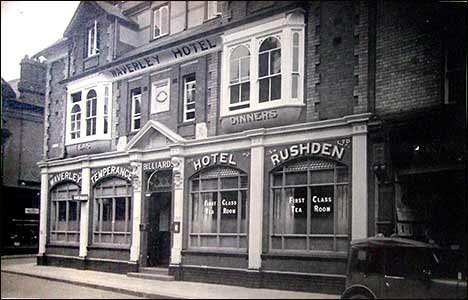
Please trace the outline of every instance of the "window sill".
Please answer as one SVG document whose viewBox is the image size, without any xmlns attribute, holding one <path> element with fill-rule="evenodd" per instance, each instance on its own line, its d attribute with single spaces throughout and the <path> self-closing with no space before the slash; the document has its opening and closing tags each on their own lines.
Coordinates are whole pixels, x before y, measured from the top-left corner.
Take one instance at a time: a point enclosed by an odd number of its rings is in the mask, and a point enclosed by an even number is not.
<svg viewBox="0 0 468 300">
<path fill-rule="evenodd" d="M 286 251 L 280 251 L 270 251 L 269 253 L 261 254 L 262 258 L 283 259 L 304 259 L 308 260 L 319 259 L 328 259 L 347 260 L 348 256 L 348 252 L 344 252 L 322 251 L 313 251 L 309 252 L 299 251 L 295 252 L 284 250 Z"/>
<path fill-rule="evenodd" d="M 151 37 L 150 39 L 150 43 L 160 40 L 160 39 L 170 35 L 171 34 L 167 33 L 166 34 L 155 37 Z"/>
<path fill-rule="evenodd" d="M 278 109 L 286 107 L 305 107 L 305 105 L 303 101 L 297 100 L 298 101 L 288 100 L 290 101 L 275 100 L 275 101 L 263 104 L 264 105 L 258 105 L 254 108 L 250 107 L 248 108 L 231 111 L 226 111 L 228 112 L 221 113 L 220 118 L 233 116 L 242 114 L 259 112 L 260 111 L 275 109 Z"/>
<path fill-rule="evenodd" d="M 90 245 L 86 248 L 91 249 L 103 249 L 124 250 L 130 250 L 130 245 L 126 245 L 110 244 L 92 244 L 94 245 Z"/>
<path fill-rule="evenodd" d="M 223 249 L 221 248 L 216 249 L 210 248 L 212 249 L 208 249 L 190 248 L 192 249 L 181 250 L 182 254 L 204 255 L 207 256 L 211 255 L 222 256 L 230 256 L 247 257 L 248 255 L 246 251 L 248 250 L 240 250 L 236 251 Z"/>
<path fill-rule="evenodd" d="M 220 13 L 218 14 L 215 15 L 215 16 L 207 18 L 203 20 L 203 24 L 207 23 L 211 21 L 222 17 L 222 14 Z"/>
<path fill-rule="evenodd" d="M 71 248 L 79 248 L 79 243 L 75 242 L 61 242 L 55 241 L 47 244 L 47 247 L 54 247 Z"/>
<path fill-rule="evenodd" d="M 109 137 L 97 136 L 90 136 L 86 138 L 81 138 L 78 140 L 67 141 L 65 144 L 65 146 L 71 146 L 79 144 L 92 142 L 105 141 L 110 141 L 112 140 L 110 136 Z"/>
<path fill-rule="evenodd" d="M 84 57 L 84 61 L 91 59 L 92 59 L 99 56 L 100 54 L 101 53 L 97 53 L 86 57 L 85 59 Z"/>
</svg>

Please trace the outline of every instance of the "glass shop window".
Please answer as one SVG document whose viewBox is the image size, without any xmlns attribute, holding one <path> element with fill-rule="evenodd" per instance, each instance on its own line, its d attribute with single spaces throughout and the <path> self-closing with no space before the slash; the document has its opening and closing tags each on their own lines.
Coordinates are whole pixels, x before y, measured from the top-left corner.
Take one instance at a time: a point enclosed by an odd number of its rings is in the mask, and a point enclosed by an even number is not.
<svg viewBox="0 0 468 300">
<path fill-rule="evenodd" d="M 50 193 L 51 200 L 50 223 L 50 241 L 52 242 L 79 243 L 80 218 L 80 202 L 72 200 L 72 196 L 80 194 L 80 187 L 74 184 L 68 183 L 55 186 Z"/>
<path fill-rule="evenodd" d="M 293 161 L 285 164 L 271 173 L 270 186 L 272 214 L 270 216 L 270 250 L 275 251 L 301 251 L 305 252 L 316 251 L 347 251 L 349 235 L 348 218 L 349 195 L 348 190 L 348 171 L 346 167 L 329 160 L 308 158 Z"/>
<path fill-rule="evenodd" d="M 225 248 L 246 249 L 247 245 L 248 193 L 248 176 L 241 171 L 233 168 L 225 167 L 214 167 L 200 172 L 191 178 L 190 183 L 190 224 L 189 247 L 196 248 Z"/>
<path fill-rule="evenodd" d="M 132 203 L 132 189 L 131 184 L 122 179 L 112 178 L 98 183 L 94 189 L 94 221 L 93 242 L 97 244 L 102 243 L 111 244 L 130 245 L 131 241 Z"/>
</svg>

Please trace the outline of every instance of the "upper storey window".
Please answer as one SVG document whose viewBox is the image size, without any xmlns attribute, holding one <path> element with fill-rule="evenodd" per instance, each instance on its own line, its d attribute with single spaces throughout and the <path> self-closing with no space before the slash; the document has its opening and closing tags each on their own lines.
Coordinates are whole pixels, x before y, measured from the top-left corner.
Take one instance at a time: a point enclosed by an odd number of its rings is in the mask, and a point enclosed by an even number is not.
<svg viewBox="0 0 468 300">
<path fill-rule="evenodd" d="M 205 1 L 206 13 L 206 19 L 209 19 L 214 18 L 221 14 L 221 13 L 219 5 L 219 1 Z"/>
<path fill-rule="evenodd" d="M 99 52 L 99 41 L 98 24 L 96 20 L 95 20 L 93 25 L 87 29 L 87 56 L 90 57 L 98 54 Z"/>
<path fill-rule="evenodd" d="M 249 107 L 250 97 L 250 53 L 247 47 L 243 45 L 239 45 L 241 46 L 236 47 L 230 56 L 230 79 L 229 83 L 230 97 L 230 102 L 229 106 L 230 110 L 240 109 Z"/>
<path fill-rule="evenodd" d="M 259 59 L 258 68 L 259 74 L 258 78 L 259 84 L 259 101 L 262 102 L 277 100 L 281 98 L 281 45 L 278 39 L 274 37 L 269 37 L 263 41 L 259 49 Z"/>
<path fill-rule="evenodd" d="M 169 7 L 166 3 L 166 5 L 161 6 L 153 10 L 153 23 L 152 38 L 155 39 L 163 36 L 168 34 L 169 32 Z"/>
<path fill-rule="evenodd" d="M 92 76 L 94 77 L 70 84 L 67 88 L 69 92 L 67 108 L 66 137 L 66 145 L 97 140 L 110 139 L 110 122 L 111 100 L 112 98 L 111 93 L 112 89 L 111 82 L 101 76 Z"/>
<path fill-rule="evenodd" d="M 223 35 L 223 52 L 222 65 L 221 116 L 224 116 L 258 110 L 295 105 L 303 106 L 304 53 L 304 16 L 299 11 L 284 15 L 278 15 L 228 31 Z"/>
</svg>

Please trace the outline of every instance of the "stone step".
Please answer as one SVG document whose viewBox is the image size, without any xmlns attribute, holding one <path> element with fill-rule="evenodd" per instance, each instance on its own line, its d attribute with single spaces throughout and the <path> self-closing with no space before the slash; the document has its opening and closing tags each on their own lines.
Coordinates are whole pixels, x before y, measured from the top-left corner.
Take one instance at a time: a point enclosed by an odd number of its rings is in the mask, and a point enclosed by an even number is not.
<svg viewBox="0 0 468 300">
<path fill-rule="evenodd" d="M 132 277 L 144 279 L 158 280 L 161 281 L 174 281 L 174 276 L 158 274 L 144 273 L 129 272 L 127 275 L 128 277 Z"/>
<path fill-rule="evenodd" d="M 158 267 L 140 267 L 139 269 L 139 273 L 153 274 L 164 275 L 169 275 L 169 273 L 168 268 Z"/>
</svg>

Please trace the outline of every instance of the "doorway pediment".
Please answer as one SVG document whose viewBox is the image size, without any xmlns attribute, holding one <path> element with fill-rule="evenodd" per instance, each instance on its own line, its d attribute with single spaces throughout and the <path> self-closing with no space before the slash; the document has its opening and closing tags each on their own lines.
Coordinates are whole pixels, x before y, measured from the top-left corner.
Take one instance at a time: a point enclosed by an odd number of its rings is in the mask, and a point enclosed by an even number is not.
<svg viewBox="0 0 468 300">
<path fill-rule="evenodd" d="M 186 142 L 186 139 L 185 139 L 158 121 L 150 120 L 143 127 L 128 143 L 126 149 L 127 151 L 135 149 L 144 150 L 164 148 L 170 145 L 176 144 L 180 144 Z"/>
</svg>

